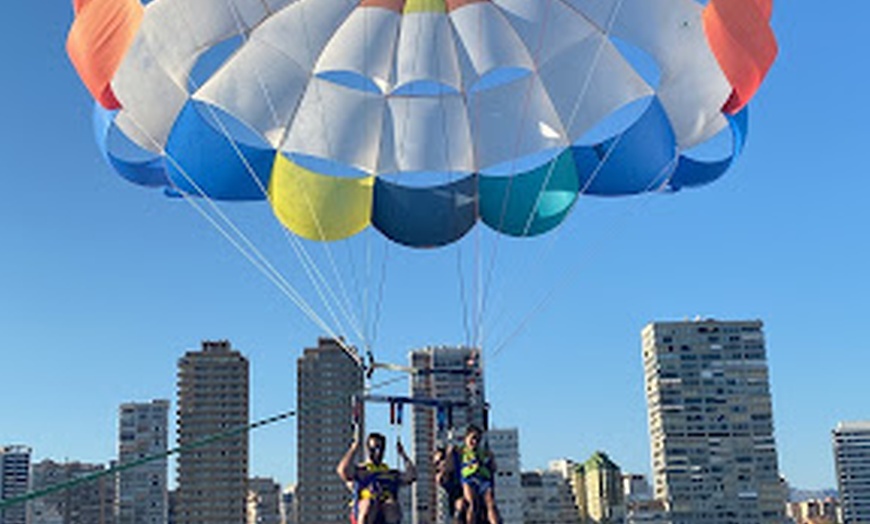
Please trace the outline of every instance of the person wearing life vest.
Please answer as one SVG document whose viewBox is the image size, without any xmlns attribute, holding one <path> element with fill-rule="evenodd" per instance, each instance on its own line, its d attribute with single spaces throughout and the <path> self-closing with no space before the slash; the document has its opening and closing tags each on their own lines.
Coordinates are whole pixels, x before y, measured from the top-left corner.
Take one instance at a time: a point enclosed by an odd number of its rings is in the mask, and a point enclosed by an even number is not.
<svg viewBox="0 0 870 524">
<path fill-rule="evenodd" d="M 401 522 L 401 513 L 398 501 L 398 491 L 400 486 L 411 484 L 416 480 L 416 469 L 400 442 L 397 443 L 397 452 L 404 462 L 405 468 L 404 472 L 391 468 L 383 462 L 386 439 L 381 433 L 371 433 L 366 440 L 367 462 L 355 465 L 351 463 L 359 448 L 359 441 L 355 439 L 335 470 L 343 481 L 353 486 L 356 499 L 356 524 L 374 524 L 379 521 L 388 524 L 397 524 Z"/>
<path fill-rule="evenodd" d="M 447 495 L 449 515 L 453 524 L 466 524 L 466 514 L 467 510 L 460 475 L 460 463 L 458 449 L 451 444 L 444 448 L 437 448 L 433 456 L 433 461 L 436 482 L 444 489 Z"/>
<path fill-rule="evenodd" d="M 485 510 L 488 524 L 499 524 L 499 517 L 495 502 L 493 481 L 495 470 L 495 461 L 489 449 L 483 449 L 480 445 L 483 432 L 480 428 L 472 424 L 467 428 L 463 445 L 460 450 L 460 475 L 465 503 L 467 504 L 466 523 L 473 524 L 477 522 L 479 514 Z"/>
</svg>

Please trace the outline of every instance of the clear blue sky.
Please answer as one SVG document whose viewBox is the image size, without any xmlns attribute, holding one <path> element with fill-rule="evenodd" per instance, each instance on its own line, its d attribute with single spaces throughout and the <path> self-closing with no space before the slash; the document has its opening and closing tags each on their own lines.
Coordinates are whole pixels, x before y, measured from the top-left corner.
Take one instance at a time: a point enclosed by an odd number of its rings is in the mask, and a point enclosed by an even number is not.
<svg viewBox="0 0 870 524">
<path fill-rule="evenodd" d="M 870 308 L 870 213 L 866 150 L 870 74 L 857 56 L 865 46 L 870 6 L 858 1 L 820 6 L 810 2 L 777 2 L 774 19 L 781 55 L 751 107 L 749 143 L 737 166 L 715 185 L 675 195 L 604 201 L 585 199 L 552 241 L 499 244 L 492 315 L 485 324 L 488 392 L 497 426 L 520 426 L 522 465 L 531 470 L 559 457 L 584 459 L 596 449 L 606 450 L 625 471 L 649 472 L 649 457 L 639 333 L 646 322 L 704 315 L 724 319 L 760 318 L 765 322 L 781 473 L 795 485 L 808 488 L 834 486 L 830 431 L 839 420 L 870 419 L 870 352 L 866 316 Z M 227 338 L 252 360 L 252 416 L 263 417 L 295 407 L 295 359 L 323 333 L 186 204 L 122 181 L 103 162 L 91 137 L 91 101 L 65 56 L 64 40 L 73 12 L 66 2 L 23 1 L 9 5 L 0 41 L 3 65 L 0 140 L 3 162 L 0 201 L 0 444 L 23 443 L 34 447 L 34 457 L 106 462 L 115 456 L 116 414 L 119 403 L 173 397 L 177 357 L 204 339 Z M 402 362 L 411 347 L 465 342 L 457 274 L 458 249 L 415 253 L 394 246 L 390 253 L 376 348 L 379 358 Z M 228 211 L 313 304 L 318 302 L 265 205 L 240 205 Z M 295 474 L 295 424 L 287 423 L 258 430 L 252 437 L 252 472 L 289 482 Z M 509 331 L 551 290 L 553 298 L 517 337 L 507 338 Z M 366 285 L 348 280 L 348 293 L 375 293 L 379 280 L 373 276 Z M 474 249 L 474 234 L 462 247 L 466 266 Z M 338 265 L 351 255 L 336 247 Z M 366 252 L 364 239 L 356 242 L 357 257 Z M 496 355 L 492 350 L 506 338 L 509 342 Z M 494 315 L 505 308 L 504 323 Z"/>
</svg>

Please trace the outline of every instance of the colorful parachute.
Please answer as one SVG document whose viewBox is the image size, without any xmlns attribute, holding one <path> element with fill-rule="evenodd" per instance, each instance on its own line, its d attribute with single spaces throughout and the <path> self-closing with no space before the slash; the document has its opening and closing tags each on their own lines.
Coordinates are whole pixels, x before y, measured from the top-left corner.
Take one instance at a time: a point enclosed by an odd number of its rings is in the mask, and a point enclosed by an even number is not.
<svg viewBox="0 0 870 524">
<path fill-rule="evenodd" d="M 268 199 L 281 223 L 300 236 L 317 240 L 343 239 L 371 226 L 396 242 L 416 247 L 445 245 L 460 238 L 479 220 L 499 232 L 516 236 L 537 235 L 559 225 L 580 195 L 622 195 L 699 185 L 720 177 L 741 149 L 746 131 L 746 108 L 778 52 L 769 23 L 773 0 L 445 0 L 156 0 L 145 5 L 136 0 L 73 0 L 76 16 L 68 38 L 68 53 L 82 79 L 101 107 L 96 113 L 97 137 L 110 164 L 123 176 L 142 185 L 165 187 L 170 193 L 230 200 Z M 728 154 L 710 161 L 684 154 L 725 131 L 732 135 Z M 589 141 L 601 127 L 634 107 L 641 107 L 614 134 Z"/>
</svg>

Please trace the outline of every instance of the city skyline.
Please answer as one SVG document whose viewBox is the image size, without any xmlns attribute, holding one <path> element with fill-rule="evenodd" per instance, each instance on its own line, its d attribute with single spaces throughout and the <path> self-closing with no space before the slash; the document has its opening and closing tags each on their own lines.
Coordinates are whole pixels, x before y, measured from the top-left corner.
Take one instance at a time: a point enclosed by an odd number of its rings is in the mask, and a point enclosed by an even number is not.
<svg viewBox="0 0 870 524">
<path fill-rule="evenodd" d="M 650 471 L 638 331 L 650 320 L 702 317 L 763 319 L 767 328 L 775 429 L 782 473 L 796 485 L 812 489 L 835 485 L 829 432 L 841 420 L 866 420 L 870 385 L 863 376 L 870 363 L 864 316 L 870 291 L 870 256 L 863 225 L 870 223 L 863 155 L 868 107 L 862 103 L 870 75 L 845 52 L 864 46 L 861 22 L 870 11 L 864 3 L 823 9 L 811 4 L 777 2 L 771 19 L 782 52 L 751 105 L 746 151 L 723 178 L 703 189 L 622 200 L 581 199 L 563 227 L 535 241 L 508 239 L 494 246 L 492 237 L 476 230 L 455 247 L 414 252 L 390 246 L 383 280 L 380 264 L 366 265 L 367 245 L 375 261 L 386 249 L 375 235 L 363 234 L 350 254 L 339 247 L 331 252 L 336 267 L 359 267 L 357 279 L 343 279 L 348 295 L 369 297 L 360 316 L 377 359 L 402 364 L 407 350 L 428 345 L 467 345 L 476 289 L 485 287 L 491 261 L 495 268 L 480 331 L 494 426 L 520 428 L 523 464 L 544 467 L 551 449 L 582 458 L 603 447 L 628 471 Z M 2 387 L 16 396 L 0 406 L 0 443 L 27 442 L 37 459 L 75 457 L 88 463 L 114 455 L 115 412 L 122 401 L 172 397 L 175 358 L 204 339 L 229 339 L 249 353 L 252 374 L 251 419 L 261 419 L 295 406 L 294 363 L 302 348 L 327 332 L 309 322 L 286 295 L 249 263 L 185 201 L 131 185 L 110 171 L 93 141 L 91 98 L 70 65 L 63 46 L 73 15 L 69 3 L 21 2 L 11 6 L 9 30 L 0 35 L 3 61 L 14 74 L 2 86 L 4 189 L 0 194 L 0 330 L 4 335 Z M 333 323 L 267 206 L 241 204 L 227 208 L 294 286 L 299 287 L 327 322 Z M 297 466 L 286 450 L 295 446 L 293 423 L 252 433 L 252 469 L 268 477 L 291 478 Z M 323 245 L 305 243 L 328 277 L 334 270 Z M 476 240 L 491 256 L 474 267 Z M 393 380 L 389 372 L 377 371 L 376 380 Z"/>
<path fill-rule="evenodd" d="M 393 427 L 386 420 L 382 409 L 378 416 L 374 417 L 375 421 L 373 427 L 378 430 L 387 432 L 387 428 Z M 120 404 L 121 411 L 123 412 L 125 408 L 129 409 L 135 406 L 149 406 L 148 401 L 144 400 L 127 400 Z M 831 485 L 798 485 L 793 487 L 812 490 L 813 489 L 836 489 L 836 479 Z M 711 319 L 702 319 L 698 318 L 691 321 L 656 321 L 659 323 L 669 324 L 692 323 L 718 322 L 717 320 Z M 433 351 L 433 347 L 425 347 L 427 348 L 411 350 L 407 353 L 412 364 L 414 363 L 414 354 L 426 354 Z M 560 458 L 568 458 L 572 460 L 577 455 L 573 455 L 569 450 L 564 453 L 558 454 L 548 457 L 547 462 Z M 298 481 L 297 477 L 288 478 L 274 477 L 279 480 L 283 486 L 296 485 Z M 220 346 L 231 344 L 231 341 L 204 341 L 202 343 L 203 347 L 215 345 Z M 845 420 L 837 422 L 837 428 L 844 424 L 848 425 L 852 424 L 865 425 L 869 423 L 866 421 Z M 523 471 L 542 470 L 546 470 L 545 465 L 540 464 L 536 464 L 532 466 L 523 466 Z M 171 409 L 174 404 L 177 410 L 178 400 L 176 397 L 174 401 L 151 401 L 153 404 L 166 402 L 166 409 Z M 25 443 L 11 442 L 0 444 L 9 446 L 11 448 L 18 446 L 22 446 L 29 449 L 29 444 Z M 649 469 L 633 469 L 632 472 L 646 475 L 653 470 Z M 606 451 L 609 453 L 614 453 L 618 455 L 619 451 L 611 448 L 605 449 L 597 449 L 593 452 Z M 160 454 L 155 452 L 152 448 L 149 453 L 142 454 L 141 452 L 136 454 L 139 459 L 144 456 Z M 56 457 L 45 456 L 34 453 L 34 456 L 40 459 L 51 460 Z M 321 338 L 319 344 L 324 344 L 328 347 L 333 343 L 328 339 Z M 346 350 L 335 344 L 334 348 L 342 354 L 345 354 Z M 410 437 L 409 440 L 412 440 L 413 434 L 413 430 L 409 430 L 408 436 L 402 438 Z M 174 421 L 171 421 L 173 432 L 177 431 Z M 169 484 L 174 485 L 177 481 L 174 479 L 169 479 Z M 252 471 L 252 475 L 257 476 L 257 475 L 264 476 L 259 472 Z M 105 465 L 112 461 L 108 459 L 103 461 Z M 444 389 L 448 386 L 441 385 L 438 389 Z M 122 423 L 120 417 L 115 425 Z M 241 423 L 236 426 L 241 427 L 247 425 Z M 498 412 L 498 406 L 494 406 L 495 411 Z M 512 429 L 510 428 L 496 427 L 499 429 Z M 99 460 L 94 461 L 89 462 L 101 463 Z M 396 434 L 393 429 L 390 434 Z M 244 352 L 240 354 L 244 359 Z M 188 353 L 194 350 L 188 349 Z M 180 443 L 178 447 L 183 447 Z M 357 349 L 351 347 L 354 351 Z M 777 425 L 774 420 L 774 426 Z M 834 431 L 833 427 L 830 431 Z M 171 445 L 168 449 L 172 449 Z M 251 435 L 256 434 L 252 432 Z M 790 479 L 784 478 L 788 481 Z"/>
<path fill-rule="evenodd" d="M 764 361 L 764 335 L 761 321 L 696 319 L 691 321 L 674 322 L 668 321 L 651 323 L 643 330 L 644 350 L 648 372 L 655 367 L 656 372 L 647 377 L 648 392 L 666 408 L 674 403 L 668 400 L 681 400 L 690 405 L 693 395 L 701 399 L 705 394 L 717 397 L 706 401 L 718 405 L 723 404 L 731 415 L 725 414 L 724 423 L 736 431 L 733 443 L 725 443 L 717 432 L 717 450 L 709 457 L 713 462 L 717 458 L 737 457 L 739 463 L 739 453 L 749 453 L 752 448 L 761 446 L 763 454 L 774 453 L 772 478 L 766 480 L 768 494 L 759 498 L 770 501 L 781 488 L 779 477 L 776 473 L 776 453 L 771 440 L 770 408 L 767 381 L 768 370 Z M 243 352 L 233 351 L 231 341 L 202 341 L 202 351 L 189 350 L 179 360 L 179 380 L 178 399 L 180 403 L 194 391 L 199 392 L 200 402 L 205 400 L 204 394 L 217 400 L 226 391 L 228 398 L 213 406 L 228 404 L 227 413 L 238 411 L 236 397 L 247 398 L 247 384 L 240 390 L 237 385 L 241 379 L 232 377 L 234 367 L 240 366 L 247 372 L 247 363 Z M 154 447 L 153 439 L 166 440 L 166 415 L 171 403 L 166 400 L 155 400 L 150 402 L 128 402 L 121 404 L 118 413 L 118 425 L 119 461 L 122 466 L 125 462 L 161 454 Z M 99 480 L 76 487 L 83 501 L 71 511 L 84 515 L 104 515 L 114 499 L 120 505 L 123 516 L 123 483 L 119 485 L 122 489 L 116 493 L 112 487 L 107 490 L 103 464 L 88 464 L 77 461 L 73 462 L 57 463 L 50 460 L 42 460 L 36 467 L 37 484 L 40 489 L 65 481 L 96 473 L 100 474 Z M 414 366 L 424 370 L 443 368 L 450 380 L 442 380 L 436 385 L 429 384 L 425 391 L 418 386 L 412 394 L 428 397 L 459 399 L 451 396 L 467 389 L 466 377 L 472 377 L 481 384 L 485 381 L 482 373 L 455 373 L 459 366 L 469 365 L 474 371 L 474 351 L 467 348 L 424 348 L 409 352 L 409 359 Z M 331 340 L 320 338 L 316 348 L 307 348 L 299 362 L 317 363 L 314 367 L 306 365 L 307 372 L 300 371 L 299 384 L 307 388 L 326 380 L 330 383 L 346 383 L 349 388 L 344 396 L 349 396 L 351 391 L 361 391 L 361 384 L 354 385 L 347 379 L 352 368 L 361 381 L 363 372 L 357 368 L 358 361 L 342 347 Z M 844 457 L 857 460 L 851 468 L 861 468 L 862 461 L 866 461 L 866 442 L 870 421 L 840 423 L 833 431 L 835 442 L 853 447 L 834 450 L 838 458 Z M 581 478 L 602 467 L 619 472 L 619 468 L 606 455 L 613 450 L 596 450 L 590 459 L 583 464 L 584 474 L 573 459 L 552 460 L 546 472 L 563 471 L 558 476 L 573 484 L 578 482 L 570 473 L 576 469 Z M 275 486 L 274 493 L 271 487 L 260 489 L 257 493 L 249 492 L 247 499 L 247 510 L 249 514 L 268 511 L 269 506 L 274 504 L 281 486 L 289 486 L 291 482 L 261 478 L 257 472 L 252 471 L 247 477 L 252 482 L 256 481 L 266 486 Z M 692 431 L 692 424 L 700 425 L 698 431 L 714 423 L 711 415 L 699 422 L 691 416 L 681 422 L 673 418 L 662 418 L 662 413 L 655 409 L 650 412 L 651 419 L 658 417 L 659 422 L 651 427 L 651 453 L 655 454 L 655 449 L 666 450 L 672 445 L 657 439 L 655 431 L 663 422 L 665 427 L 677 425 Z M 309 412 L 309 420 L 335 419 L 322 408 L 333 405 L 346 415 L 348 410 L 341 393 L 335 393 L 332 400 L 326 397 L 308 401 L 299 409 Z M 510 460 L 517 462 L 517 473 L 532 473 L 545 471 L 541 469 L 520 468 L 520 457 L 517 446 L 519 432 L 515 428 L 506 434 L 496 429 L 492 431 L 513 442 L 508 447 L 514 451 L 509 451 L 503 456 L 516 455 Z M 55 506 L 64 503 L 62 499 L 55 500 L 50 497 L 44 500 L 40 498 L 37 502 L 37 513 L 50 519 Z M 656 500 L 672 499 L 674 495 L 661 491 L 665 488 L 658 473 L 661 468 L 655 467 L 653 473 L 656 489 Z M 165 478 L 165 461 L 148 463 L 147 470 L 140 466 L 140 472 L 145 472 L 149 477 L 161 475 L 159 471 L 161 467 Z M 760 475 L 769 469 L 764 465 L 771 460 L 764 457 L 756 458 L 750 462 L 761 466 L 753 475 Z M 687 354 L 693 357 L 689 363 L 692 367 L 687 372 L 685 362 L 675 368 L 667 357 L 680 357 L 677 362 L 682 362 Z M 745 483 L 744 489 L 758 489 L 763 483 L 751 476 L 741 481 Z M 673 388 L 667 389 L 677 377 L 685 387 L 675 398 Z M 20 454 L 25 449 L 29 460 L 30 448 L 10 446 L 1 449 Z M 589 505 L 592 499 L 578 493 L 575 486 L 575 499 Z M 338 455 L 344 446 L 340 444 L 333 453 L 317 452 L 317 456 Z M 341 490 L 341 503 L 335 507 L 344 508 L 344 501 L 347 495 L 340 483 L 336 483 Z M 750 438 L 743 443 L 738 437 L 744 425 Z M 321 428 L 316 433 L 332 434 L 336 432 L 319 423 Z M 787 499 L 783 499 L 782 504 L 776 503 L 780 516 L 785 511 Z M 823 501 L 808 500 L 805 506 L 811 511 L 815 504 L 823 504 Z M 334 430 L 349 426 L 349 421 L 337 421 Z M 637 471 L 624 471 L 624 478 L 638 477 Z M 702 378 L 701 382 L 711 383 L 699 390 L 695 378 Z M 730 385 L 727 392 L 714 393 L 715 388 L 724 388 L 726 383 Z M 179 441 L 179 447 L 189 446 L 193 440 L 188 434 L 185 445 Z M 706 459 L 700 462 L 694 457 L 686 465 L 707 463 Z M 240 419 L 231 427 L 243 427 L 248 423 Z M 199 430 L 200 437 L 208 437 L 216 434 L 216 430 L 206 434 Z M 801 505 L 789 505 L 789 511 L 798 512 Z M 672 460 L 665 452 L 662 465 Z M 733 475 L 727 467 L 722 475 L 729 477 Z M 592 492 L 603 493 L 602 488 L 593 486 Z M 859 479 L 855 486 L 861 489 L 864 481 Z M 611 478 L 610 484 L 619 485 L 620 481 Z M 343 361 L 348 361 L 346 370 L 341 370 Z M 662 390 L 649 387 L 657 382 Z M 718 426 L 723 420 L 721 415 L 714 425 Z M 190 410 L 179 406 L 179 413 Z M 221 424 L 221 431 L 226 431 L 227 424 Z M 645 474 L 641 474 L 639 479 L 645 483 Z M 432 373 L 423 373 L 424 376 L 435 377 Z M 865 453 L 860 457 L 856 456 L 855 452 Z M 846 474 L 845 478 L 853 478 L 853 474 Z M 339 509 L 337 517 L 344 518 Z M 335 399 L 343 400 L 336 406 Z M 15 471 L 22 470 L 19 463 Z M 705 363 L 700 368 L 696 362 Z M 655 357 L 661 360 L 656 365 Z M 454 375 L 462 380 L 453 380 Z M 197 377 L 191 377 L 190 373 L 195 373 Z M 559 463 L 566 463 L 560 469 Z M 598 508 L 589 511 L 603 511 Z M 712 367 L 704 367 L 711 362 Z M 328 387 L 329 392 L 336 387 Z M 179 436 L 186 432 L 178 431 Z M 681 446 L 689 445 L 682 441 Z M 610 492 L 617 488 L 609 487 Z M 334 458 L 327 465 L 335 462 Z M 659 406 L 655 403 L 649 406 Z"/>
<path fill-rule="evenodd" d="M 152 439 L 166 439 L 158 434 L 152 434 L 146 431 L 142 436 L 133 436 L 137 434 L 130 428 L 134 427 L 137 413 L 141 413 L 139 424 L 141 426 L 146 417 L 156 417 L 158 410 L 166 411 L 171 410 L 174 404 L 178 410 L 178 399 L 176 396 L 174 401 L 166 400 L 128 400 L 121 403 L 118 410 L 119 415 L 115 425 L 119 430 L 118 436 L 119 454 L 119 463 L 127 462 L 123 459 L 125 458 L 130 461 L 147 457 L 160 455 L 162 452 L 155 448 Z M 647 329 L 654 325 L 665 326 L 683 326 L 687 325 L 692 326 L 701 326 L 727 324 L 747 324 L 760 326 L 762 322 L 756 321 L 743 321 L 727 320 L 723 321 L 712 319 L 696 319 L 689 321 L 657 321 L 647 326 Z M 427 363 L 436 354 L 440 355 L 446 350 L 455 348 L 433 347 L 424 347 L 426 348 L 411 350 L 408 354 L 411 363 L 417 366 L 425 366 L 425 359 Z M 317 347 L 321 350 L 331 348 L 338 354 L 344 356 L 348 355 L 346 348 L 334 343 L 331 339 L 325 338 L 319 338 Z M 837 423 L 836 428 L 831 428 L 831 431 L 835 433 L 842 428 L 855 428 L 866 429 L 870 421 L 864 420 L 859 421 L 851 420 L 844 420 Z M 388 423 L 384 417 L 385 412 L 382 410 L 377 416 L 373 416 L 375 422 L 372 430 L 384 431 L 385 427 L 395 428 L 390 421 Z M 204 340 L 200 345 L 204 348 L 215 348 L 219 349 L 231 347 L 231 341 L 208 341 Z M 444 378 L 451 378 L 445 376 L 436 388 L 438 391 L 449 392 L 455 395 L 455 386 L 459 383 L 454 384 L 450 381 L 444 382 Z M 26 449 L 28 454 L 34 453 L 32 449 L 27 443 L 2 443 L 8 450 L 19 449 Z M 159 426 L 154 428 L 155 431 L 168 431 L 169 424 L 172 424 L 173 433 L 179 431 L 174 422 L 163 422 L 167 426 L 161 429 Z M 560 457 L 573 460 L 574 455 L 569 452 L 551 456 L 550 461 L 554 460 Z M 280 479 L 282 486 L 296 485 L 298 479 L 294 477 L 290 479 Z M 175 449 L 177 454 L 177 449 L 186 446 L 197 439 L 188 436 L 186 440 L 186 444 L 178 444 L 178 448 L 174 448 L 171 446 L 164 448 L 171 450 Z M 444 360 L 444 364 L 449 368 L 451 363 L 465 362 L 464 358 L 457 360 L 445 360 L 441 355 L 440 359 Z M 432 396 L 432 393 L 426 394 L 427 389 L 421 389 L 418 387 L 413 394 L 427 396 Z M 196 351 L 189 348 L 179 361 L 183 361 Z M 544 469 L 544 466 L 539 464 L 531 467 L 527 466 L 523 470 Z M 456 426 L 459 427 L 465 423 L 461 422 L 466 419 L 464 414 L 460 413 L 456 415 L 461 423 Z M 51 457 L 38 455 L 34 455 L 34 463 L 36 458 L 50 460 L 57 457 Z M 836 484 L 828 486 L 818 486 L 817 489 L 836 489 Z M 240 428 L 248 425 L 248 422 L 243 423 L 238 419 L 239 423 L 231 426 Z M 610 453 L 614 452 L 614 448 L 607 448 L 606 450 L 599 449 L 595 450 L 595 453 L 606 451 Z M 493 429 L 518 431 L 519 428 L 503 428 L 499 427 Z M 244 352 L 239 353 L 233 352 L 239 358 L 245 359 Z M 630 472 L 646 475 L 646 471 L 634 470 Z M 812 490 L 813 487 L 807 486 L 792 486 L 794 487 Z M 104 464 L 110 464 L 115 458 L 103 461 Z M 338 421 L 336 427 L 346 425 L 342 422 Z M 331 363 L 329 369 L 332 370 L 337 363 Z M 429 424 L 434 424 L 434 418 L 430 417 Z M 224 423 L 220 427 L 225 429 L 229 427 Z M 148 424 L 161 424 L 155 420 Z M 360 361 L 354 361 L 352 365 L 358 365 Z M 483 382 L 483 375 L 479 375 L 479 380 Z M 259 476 L 258 472 L 252 472 L 253 476 Z M 356 351 L 356 348 L 350 347 L 349 350 Z M 308 379 L 303 383 L 309 383 L 312 379 Z M 199 437 L 208 437 L 209 435 L 204 434 Z M 763 348 L 763 336 L 760 340 Z M 304 362 L 304 359 L 300 358 L 299 363 Z M 494 410 L 498 411 L 498 406 L 494 406 Z M 409 433 L 413 434 L 413 428 L 411 428 Z M 298 417 L 298 415 L 294 415 L 291 419 Z M 333 375 L 336 371 L 329 371 Z M 772 424 L 775 428 L 775 419 Z M 175 479 L 170 479 L 171 484 Z M 664 337 L 669 340 L 672 337 Z M 427 388 L 433 388 L 430 384 Z M 358 386 L 355 390 L 361 390 Z M 125 449 L 125 441 L 128 442 Z M 262 421 L 251 421 L 253 422 L 263 422 Z M 313 352 L 313 348 L 308 351 Z M 300 379 L 304 376 L 300 374 Z M 139 431 L 144 431 L 141 427 Z M 396 434 L 394 430 L 391 434 Z M 455 401 L 456 397 L 451 399 Z M 424 360 L 420 359 L 424 356 Z M 308 374 L 312 374 L 309 370 Z M 154 414 L 150 414 L 153 410 Z M 480 424 L 480 420 L 476 423 Z M 615 450 L 617 454 L 619 450 Z M 192 364 L 187 364 L 188 367 Z M 836 449 L 834 453 L 836 456 Z"/>
</svg>

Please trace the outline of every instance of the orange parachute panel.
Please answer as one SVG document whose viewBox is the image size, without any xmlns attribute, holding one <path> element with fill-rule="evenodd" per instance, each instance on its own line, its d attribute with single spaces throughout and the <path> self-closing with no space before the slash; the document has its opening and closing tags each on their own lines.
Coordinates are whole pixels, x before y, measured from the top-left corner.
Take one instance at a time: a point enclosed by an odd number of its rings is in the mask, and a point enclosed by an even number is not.
<svg viewBox="0 0 870 524">
<path fill-rule="evenodd" d="M 703 21 L 708 41 L 724 73 L 734 89 L 730 98 L 722 109 L 725 113 L 734 114 L 740 111 L 754 95 L 774 61 L 778 51 L 776 40 L 769 22 L 772 10 L 772 0 L 711 0 L 704 10 Z"/>
<path fill-rule="evenodd" d="M 73 7 L 77 14 L 67 38 L 67 53 L 81 79 L 92 95 L 101 105 L 109 109 L 116 109 L 120 106 L 111 89 L 110 82 L 132 42 L 143 18 L 144 9 L 138 0 L 73 0 Z"/>
</svg>

